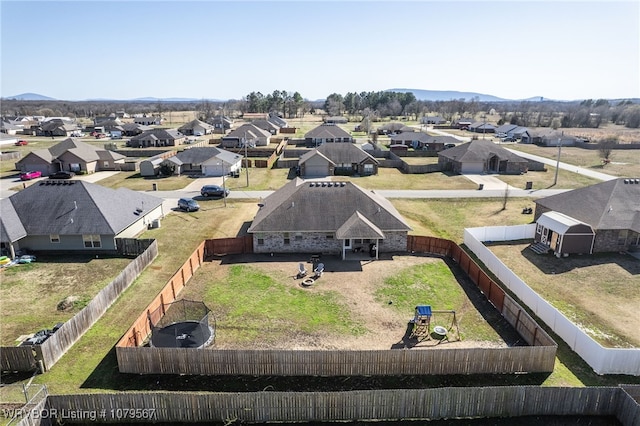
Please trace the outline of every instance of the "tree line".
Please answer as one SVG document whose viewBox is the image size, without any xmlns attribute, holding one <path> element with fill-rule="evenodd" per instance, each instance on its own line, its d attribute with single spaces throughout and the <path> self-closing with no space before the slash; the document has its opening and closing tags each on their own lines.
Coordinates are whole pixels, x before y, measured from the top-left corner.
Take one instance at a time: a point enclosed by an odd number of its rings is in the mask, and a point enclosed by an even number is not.
<svg viewBox="0 0 640 426">
<path fill-rule="evenodd" d="M 274 113 L 286 118 L 297 118 L 320 110 L 332 116 L 346 116 L 352 121 L 370 122 L 391 118 L 406 117 L 416 120 L 425 115 L 438 115 L 450 122 L 463 117 L 475 118 L 478 113 L 491 111 L 499 115 L 498 125 L 508 123 L 528 127 L 577 128 L 596 128 L 608 123 L 623 125 L 629 128 L 640 128 L 640 105 L 637 100 L 610 101 L 605 99 L 591 99 L 571 102 L 551 101 L 522 101 L 482 102 L 477 98 L 440 101 L 417 100 L 412 92 L 404 93 L 387 91 L 369 92 L 349 92 L 344 95 L 332 93 L 323 100 L 315 101 L 304 99 L 300 93 L 283 90 L 276 90 L 267 95 L 254 91 L 238 100 L 218 101 L 207 100 L 182 102 L 148 101 L 27 101 L 3 98 L 1 106 L 2 116 L 66 116 L 78 118 L 91 118 L 103 116 L 122 110 L 130 114 L 165 114 L 172 111 L 196 110 L 199 118 L 205 120 L 220 114 L 235 117 L 247 113 Z"/>
</svg>

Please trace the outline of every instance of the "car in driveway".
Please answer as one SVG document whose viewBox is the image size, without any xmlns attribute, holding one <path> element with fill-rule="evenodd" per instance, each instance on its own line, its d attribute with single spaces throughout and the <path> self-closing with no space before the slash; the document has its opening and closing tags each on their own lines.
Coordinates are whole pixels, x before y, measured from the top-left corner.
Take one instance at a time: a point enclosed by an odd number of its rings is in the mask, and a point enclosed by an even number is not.
<svg viewBox="0 0 640 426">
<path fill-rule="evenodd" d="M 38 178 L 42 176 L 42 173 L 39 171 L 28 171 L 30 172 L 25 172 L 20 174 L 20 180 L 22 180 L 24 181 L 33 179 Z"/>
<path fill-rule="evenodd" d="M 49 175 L 49 179 L 71 179 L 74 175 L 75 177 L 75 173 L 70 171 L 66 171 L 62 170 L 64 171 L 59 171 Z"/>
<path fill-rule="evenodd" d="M 229 189 L 224 188 L 217 185 L 206 185 L 202 187 L 200 192 L 203 197 L 215 196 L 220 197 L 225 197 L 229 195 L 230 191 Z"/>
<path fill-rule="evenodd" d="M 26 140 L 18 140 L 15 144 L 15 146 L 23 146 L 28 145 L 28 141 Z"/>
<path fill-rule="evenodd" d="M 191 212 L 198 211 L 200 207 L 199 205 L 194 199 L 190 198 L 180 198 L 178 201 L 178 208 L 187 212 Z"/>
</svg>

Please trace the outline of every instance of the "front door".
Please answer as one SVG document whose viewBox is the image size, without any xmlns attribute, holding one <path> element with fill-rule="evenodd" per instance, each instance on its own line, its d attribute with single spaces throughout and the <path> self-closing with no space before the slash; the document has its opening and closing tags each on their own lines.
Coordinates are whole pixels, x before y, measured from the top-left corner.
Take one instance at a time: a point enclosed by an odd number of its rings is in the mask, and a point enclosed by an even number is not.
<svg viewBox="0 0 640 426">
<path fill-rule="evenodd" d="M 351 249 L 352 247 L 352 240 L 350 239 L 345 239 L 344 242 L 344 249 Z"/>
<path fill-rule="evenodd" d="M 553 250 L 557 250 L 558 236 L 559 235 L 555 232 L 552 232 L 551 238 L 551 242 L 550 246 Z"/>
</svg>

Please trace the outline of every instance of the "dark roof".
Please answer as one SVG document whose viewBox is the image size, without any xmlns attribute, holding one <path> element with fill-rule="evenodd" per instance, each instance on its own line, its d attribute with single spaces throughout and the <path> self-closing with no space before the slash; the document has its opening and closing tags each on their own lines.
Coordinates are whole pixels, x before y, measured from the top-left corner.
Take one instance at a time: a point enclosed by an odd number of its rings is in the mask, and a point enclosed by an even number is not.
<svg viewBox="0 0 640 426">
<path fill-rule="evenodd" d="M 126 131 L 134 131 L 138 130 L 143 131 L 152 130 L 153 128 L 149 126 L 144 125 L 137 123 L 126 123 L 122 125 L 122 128 Z"/>
<path fill-rule="evenodd" d="M 27 235 L 26 231 L 11 201 L 7 198 L 3 199 L 0 199 L 0 241 L 5 242 L 13 242 L 19 240 Z"/>
<path fill-rule="evenodd" d="M 269 131 L 275 131 L 279 130 L 280 126 L 277 125 L 269 120 L 263 119 L 259 119 L 255 120 L 252 120 L 251 123 L 252 124 L 261 129 Z"/>
<path fill-rule="evenodd" d="M 195 119 L 178 128 L 178 131 L 187 130 L 192 130 L 197 127 L 200 127 L 206 129 L 213 130 L 214 128 L 213 126 L 207 123 L 200 120 Z"/>
<path fill-rule="evenodd" d="M 339 143 L 337 144 L 323 144 L 319 147 L 305 154 L 300 157 L 299 164 L 302 164 L 310 158 L 319 153 L 331 161 L 335 164 L 346 164 L 361 163 L 366 160 L 373 160 L 370 162 L 377 164 L 378 162 L 375 158 L 354 144 L 346 143 Z"/>
<path fill-rule="evenodd" d="M 322 124 L 311 130 L 305 134 L 305 138 L 318 138 L 325 139 L 330 138 L 334 139 L 339 138 L 351 138 L 350 133 L 336 125 L 330 124 Z"/>
<path fill-rule="evenodd" d="M 235 129 L 229 133 L 221 139 L 243 139 L 246 134 L 247 139 L 251 138 L 268 137 L 272 137 L 271 133 L 256 126 L 250 123 L 246 123 Z"/>
<path fill-rule="evenodd" d="M 521 157 L 494 143 L 488 140 L 482 140 L 478 139 L 439 152 L 438 155 L 453 160 L 460 162 L 472 162 L 485 161 L 491 157 L 496 156 L 501 160 L 507 160 L 511 162 L 528 162 L 528 160 Z"/>
<path fill-rule="evenodd" d="M 110 154 L 105 154 L 106 150 L 94 146 L 71 138 L 68 138 L 47 149 L 35 150 L 16 163 L 22 163 L 28 156 L 32 155 L 37 156 L 50 163 L 57 158 L 68 152 L 74 155 L 85 162 L 90 162 L 97 161 L 104 158 L 105 155 L 115 160 L 123 159 L 125 156 L 111 151 Z"/>
<path fill-rule="evenodd" d="M 116 190 L 80 180 L 46 180 L 34 184 L 12 195 L 9 199 L 28 235 L 47 235 L 51 234 L 68 235 L 98 234 L 107 235 L 116 235 L 162 204 L 162 199 L 123 187 Z"/>
<path fill-rule="evenodd" d="M 253 233 L 266 232 L 334 232 L 346 224 L 348 229 L 363 222 L 355 219 L 353 215 L 357 212 L 371 224 L 381 231 L 409 231 L 411 228 L 388 200 L 372 191 L 365 190 L 350 182 L 326 182 L 306 181 L 297 177 L 266 198 L 256 215 L 248 231 Z"/>
<path fill-rule="evenodd" d="M 146 131 L 141 134 L 131 138 L 131 141 L 140 140 L 144 140 L 148 138 L 153 138 L 163 140 L 173 140 L 178 139 L 186 137 L 176 129 L 152 129 L 147 131 Z"/>
<path fill-rule="evenodd" d="M 566 215 L 589 225 L 596 229 L 626 229 L 640 232 L 640 180 L 619 178 L 555 195 L 536 200 L 536 204 Z"/>
<path fill-rule="evenodd" d="M 415 129 L 403 123 L 397 122 L 392 122 L 384 125 L 378 128 L 378 130 L 383 130 L 389 132 L 396 132 L 400 131 L 405 132 L 410 132 L 415 131 Z"/>
<path fill-rule="evenodd" d="M 414 141 L 425 142 L 433 137 L 423 132 L 415 131 L 404 131 L 401 133 L 389 136 L 389 138 L 392 142 L 401 141 Z"/>
</svg>

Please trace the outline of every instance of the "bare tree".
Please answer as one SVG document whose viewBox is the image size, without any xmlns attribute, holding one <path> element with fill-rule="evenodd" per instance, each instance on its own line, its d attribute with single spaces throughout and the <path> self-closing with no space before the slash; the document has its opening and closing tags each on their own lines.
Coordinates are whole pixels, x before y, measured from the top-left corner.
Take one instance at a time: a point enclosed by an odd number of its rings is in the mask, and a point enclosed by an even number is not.
<svg viewBox="0 0 640 426">
<path fill-rule="evenodd" d="M 598 142 L 598 147 L 599 155 L 603 160 L 603 164 L 605 165 L 609 163 L 611 154 L 614 146 L 618 144 L 618 139 L 615 137 L 610 137 L 603 139 Z"/>
</svg>

